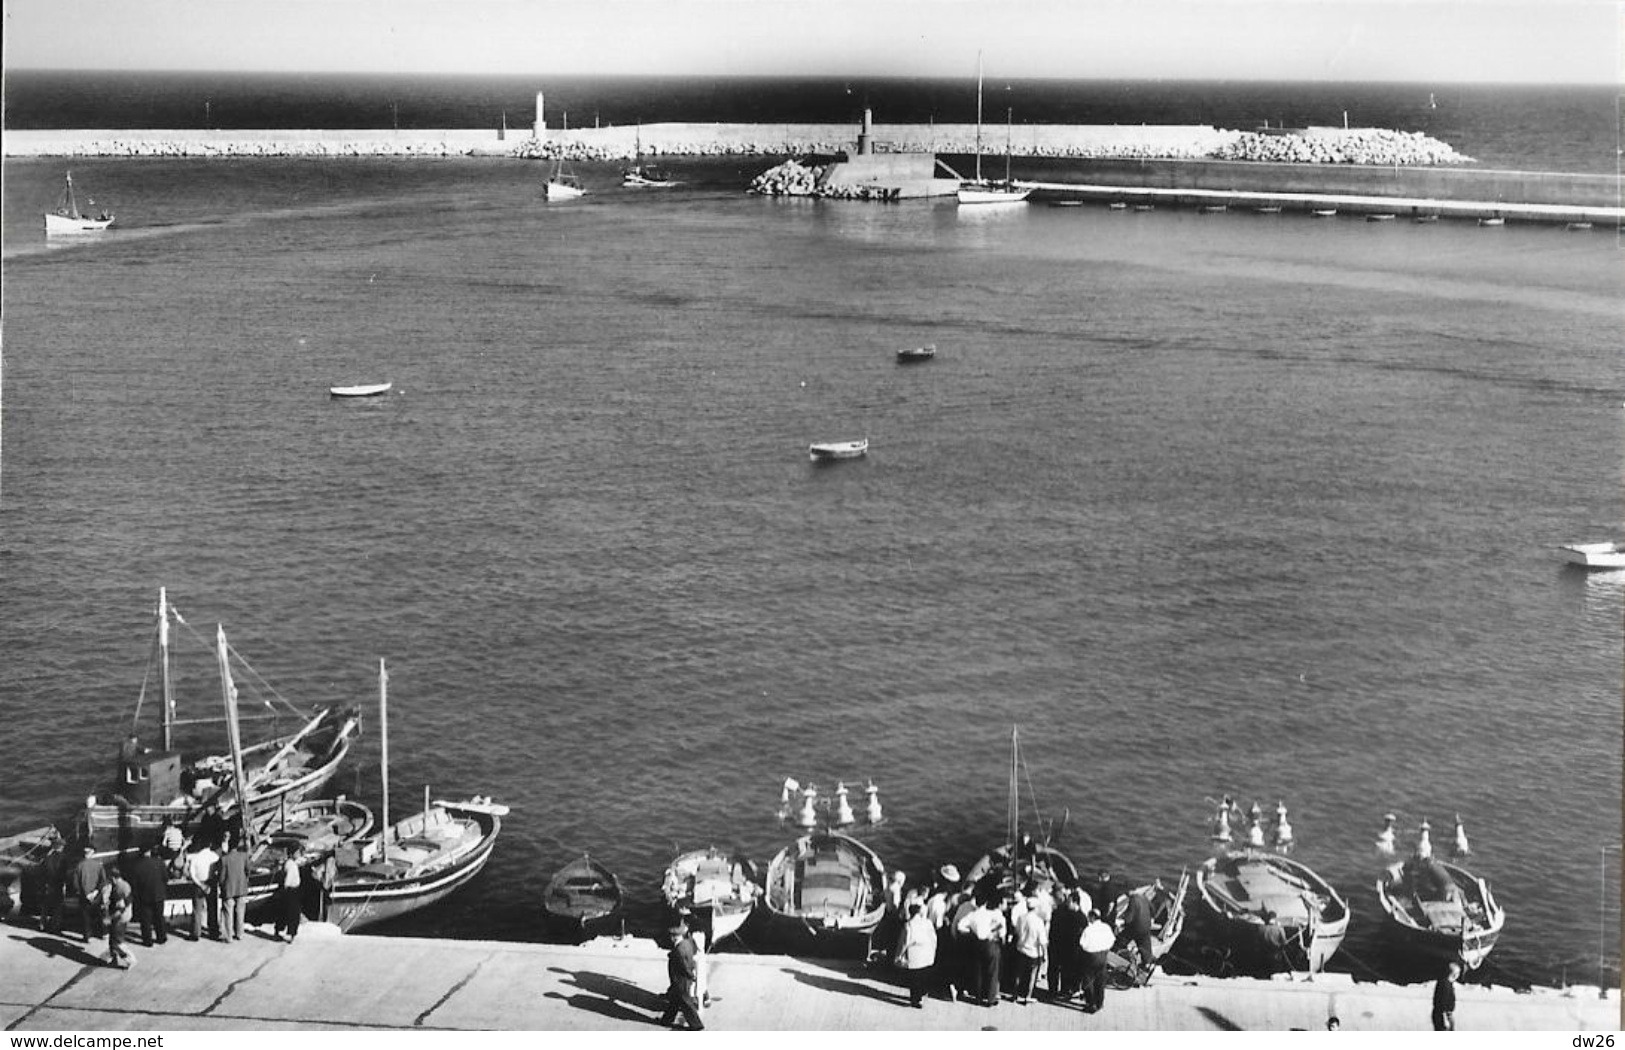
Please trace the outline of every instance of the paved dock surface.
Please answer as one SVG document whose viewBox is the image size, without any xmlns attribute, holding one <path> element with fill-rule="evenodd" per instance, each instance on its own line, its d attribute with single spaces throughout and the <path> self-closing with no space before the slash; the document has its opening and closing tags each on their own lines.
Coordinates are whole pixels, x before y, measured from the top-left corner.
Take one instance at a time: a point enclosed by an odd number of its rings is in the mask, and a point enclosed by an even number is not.
<svg viewBox="0 0 1625 1050">
<path fill-rule="evenodd" d="M 545 1030 L 654 1031 L 666 982 L 665 953 L 651 941 L 601 939 L 579 946 L 342 935 L 329 926 L 306 927 L 294 943 L 280 943 L 258 929 L 233 944 L 172 937 L 164 946 L 130 948 L 137 962 L 128 971 L 107 967 L 94 955 L 106 949 L 9 923 L 0 929 L 0 1026 L 9 1031 L 404 1030 L 427 1032 Z M 860 962 L 722 953 L 710 957 L 708 1028 L 719 1031 L 827 1030 L 940 1031 L 1181 1031 L 1322 1029 L 1333 1011 L 1345 1030 L 1429 1030 L 1431 985 L 1356 984 L 1345 975 L 1323 975 L 1312 981 L 1271 981 L 1158 976 L 1144 989 L 1108 992 L 1105 1009 L 1097 1015 L 1046 1002 L 985 1008 L 938 999 L 913 1010 L 894 973 L 868 970 Z M 1617 989 L 1600 998 L 1595 987 L 1526 992 L 1461 985 L 1457 1016 L 1460 1030 L 1618 1031 L 1621 1004 Z"/>
</svg>

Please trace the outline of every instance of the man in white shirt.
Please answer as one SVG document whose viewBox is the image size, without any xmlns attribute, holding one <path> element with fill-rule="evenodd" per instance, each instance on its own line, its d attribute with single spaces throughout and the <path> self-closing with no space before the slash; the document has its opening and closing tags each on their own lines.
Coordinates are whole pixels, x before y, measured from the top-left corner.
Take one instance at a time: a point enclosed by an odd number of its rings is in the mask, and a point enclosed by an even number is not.
<svg viewBox="0 0 1625 1050">
<path fill-rule="evenodd" d="M 186 855 L 185 874 L 192 898 L 191 940 L 195 942 L 201 939 L 205 911 L 209 921 L 211 938 L 218 938 L 219 933 L 218 922 L 217 867 L 219 855 L 210 844 L 200 838 L 194 842 L 194 849 Z"/>
</svg>

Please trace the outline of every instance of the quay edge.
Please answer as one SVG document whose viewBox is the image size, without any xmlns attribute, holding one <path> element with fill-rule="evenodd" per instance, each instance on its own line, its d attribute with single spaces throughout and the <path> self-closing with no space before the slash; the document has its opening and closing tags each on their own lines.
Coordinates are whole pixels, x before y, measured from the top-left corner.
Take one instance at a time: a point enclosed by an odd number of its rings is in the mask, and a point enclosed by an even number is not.
<svg viewBox="0 0 1625 1050">
<path fill-rule="evenodd" d="M 94 964 L 92 945 L 47 936 L 28 926 L 0 925 L 0 971 L 9 975 L 0 994 L 0 1026 L 9 1031 L 263 1030 L 520 1031 L 653 1031 L 666 981 L 665 953 L 649 940 L 600 938 L 581 946 L 346 935 L 325 924 L 308 924 L 292 944 L 279 943 L 258 928 L 231 944 L 175 938 L 162 947 L 131 946 L 137 964 L 123 971 Z M 1432 985 L 1360 984 L 1345 975 L 1320 974 L 1311 981 L 1157 977 L 1144 989 L 1108 992 L 1105 1010 L 1095 1015 L 1044 1002 L 987 1009 L 936 999 L 913 1011 L 897 975 L 856 962 L 726 953 L 710 957 L 708 1027 L 720 1031 L 974 1031 L 986 1028 L 1033 1031 L 1107 1031 L 1320 1030 L 1334 1013 L 1345 1030 L 1428 1030 Z M 1517 991 L 1466 984 L 1459 987 L 1457 1019 L 1460 1030 L 1616 1031 L 1620 1026 L 1620 993 L 1582 987 Z"/>
</svg>

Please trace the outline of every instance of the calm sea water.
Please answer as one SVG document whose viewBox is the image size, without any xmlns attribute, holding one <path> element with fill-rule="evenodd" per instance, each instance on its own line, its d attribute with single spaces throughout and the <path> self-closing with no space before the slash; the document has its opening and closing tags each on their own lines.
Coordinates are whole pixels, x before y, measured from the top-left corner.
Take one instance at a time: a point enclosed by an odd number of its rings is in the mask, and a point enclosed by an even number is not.
<svg viewBox="0 0 1625 1050">
<path fill-rule="evenodd" d="M 536 93 L 545 92 L 550 127 L 673 121 L 858 123 L 866 105 L 882 123 L 971 122 L 976 118 L 976 92 L 970 71 L 963 78 L 677 78 L 484 76 L 374 76 L 52 72 L 7 71 L 4 113 L 7 128 L 429 128 L 528 127 L 534 118 Z M 1416 131 L 1441 139 L 1487 168 L 1616 174 L 1622 143 L 1618 87 L 1221 81 L 991 80 L 985 83 L 991 113 L 1010 108 L 1017 124 L 1199 124 L 1238 129 L 1272 126 L 1354 126 Z"/>
<path fill-rule="evenodd" d="M 739 190 L 765 163 L 687 165 L 678 191 L 622 191 L 616 172 L 588 167 L 589 198 L 545 205 L 537 166 L 501 160 L 76 161 L 75 183 L 119 210 L 121 226 L 93 244 L 47 250 L 37 224 L 61 177 L 57 162 L 6 164 L 4 470 L 0 480 L 0 831 L 66 817 L 106 770 L 146 673 L 152 608 L 160 584 L 200 633 L 218 623 L 279 694 L 302 703 L 373 702 L 377 659 L 389 658 L 393 799 L 489 792 L 515 807 L 489 870 L 458 896 L 391 929 L 454 936 L 539 939 L 541 892 L 551 872 L 585 850 L 620 872 L 638 923 L 654 916 L 661 868 L 676 851 L 715 842 L 765 858 L 792 836 L 773 821 L 781 780 L 880 784 L 888 822 L 864 835 L 893 866 L 965 865 L 1003 835 L 1010 726 L 1021 726 L 1031 781 L 1023 812 L 1066 821 L 1062 844 L 1082 866 L 1171 879 L 1203 858 L 1211 797 L 1288 804 L 1304 859 L 1346 892 L 1356 916 L 1337 969 L 1395 972 L 1371 888 L 1381 814 L 1431 820 L 1442 843 L 1458 811 L 1510 920 L 1486 977 L 1543 984 L 1617 977 L 1619 840 L 1623 578 L 1560 566 L 1554 544 L 1619 536 L 1625 389 L 1619 247 L 1612 233 L 1029 206 L 1013 210 L 758 199 Z M 807 463 L 806 443 L 869 436 L 869 459 L 821 469 Z M 340 785 L 376 801 L 378 737 L 372 724 Z M 181 703 L 211 712 L 219 690 L 206 666 L 187 665 Z M 329 401 L 328 385 L 388 379 L 398 393 L 362 404 Z M 934 363 L 899 369 L 893 351 L 930 340 Z"/>
</svg>

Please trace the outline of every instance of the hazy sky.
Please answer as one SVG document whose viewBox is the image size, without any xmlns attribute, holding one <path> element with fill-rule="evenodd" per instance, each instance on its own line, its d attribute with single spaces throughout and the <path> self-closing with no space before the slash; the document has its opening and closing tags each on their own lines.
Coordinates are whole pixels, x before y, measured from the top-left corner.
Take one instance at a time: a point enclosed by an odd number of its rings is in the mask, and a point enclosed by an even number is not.
<svg viewBox="0 0 1625 1050">
<path fill-rule="evenodd" d="M 5 0 L 5 66 L 12 68 L 595 74 L 973 75 L 979 49 L 989 76 L 1609 83 L 1620 82 L 1623 8 L 1611 0 L 869 0 Z"/>
</svg>

